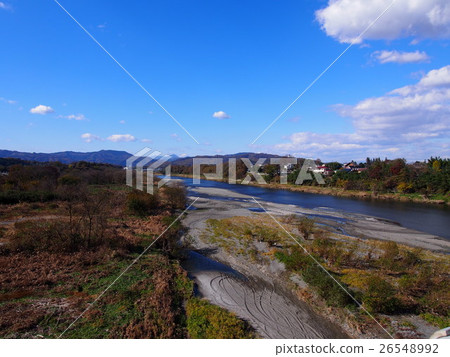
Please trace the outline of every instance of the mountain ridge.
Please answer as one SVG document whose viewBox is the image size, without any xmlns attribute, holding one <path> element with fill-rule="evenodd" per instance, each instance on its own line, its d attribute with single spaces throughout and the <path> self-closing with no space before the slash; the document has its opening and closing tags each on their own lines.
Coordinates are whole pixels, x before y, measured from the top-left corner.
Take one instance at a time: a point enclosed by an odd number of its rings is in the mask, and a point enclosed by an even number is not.
<svg viewBox="0 0 450 357">
<path fill-rule="evenodd" d="M 62 152 L 48 153 L 25 152 L 6 150 L 0 150 L 0 157 L 7 158 L 15 158 L 23 160 L 42 162 L 52 162 L 57 161 L 66 164 L 68 164 L 79 161 L 84 161 L 96 163 L 104 163 L 124 166 L 127 159 L 132 155 L 126 151 L 108 150 L 103 150 L 92 152 L 60 151 Z"/>
<path fill-rule="evenodd" d="M 90 152 L 65 151 L 50 153 L 24 152 L 9 150 L 0 150 L 0 158 L 14 158 L 28 161 L 45 162 L 60 162 L 64 164 L 68 164 L 79 161 L 85 161 L 95 163 L 113 164 L 114 165 L 126 166 L 126 160 L 133 155 L 125 151 L 111 150 L 102 150 Z M 174 165 L 192 165 L 192 159 L 196 157 L 213 158 L 221 158 L 225 159 L 232 158 L 248 158 L 253 162 L 263 157 L 265 158 L 282 157 L 278 155 L 262 153 L 242 152 L 242 153 L 219 155 L 199 155 L 180 158 L 176 155 L 171 155 L 170 163 Z"/>
</svg>

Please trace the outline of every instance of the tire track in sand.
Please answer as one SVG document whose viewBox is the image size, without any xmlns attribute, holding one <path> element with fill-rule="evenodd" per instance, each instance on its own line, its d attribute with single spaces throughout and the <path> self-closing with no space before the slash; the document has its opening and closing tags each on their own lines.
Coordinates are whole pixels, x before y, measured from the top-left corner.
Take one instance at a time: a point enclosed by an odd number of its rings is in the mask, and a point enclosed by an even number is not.
<svg viewBox="0 0 450 357">
<path fill-rule="evenodd" d="M 206 298 L 212 303 L 235 313 L 239 317 L 248 321 L 263 338 L 332 338 L 343 337 L 337 335 L 335 331 L 328 329 L 326 323 L 312 312 L 305 304 L 298 300 L 285 295 L 274 287 L 256 278 L 249 279 L 225 265 L 210 259 L 195 252 L 190 252 L 190 256 L 184 264 L 190 275 L 195 279 L 200 295 Z"/>
</svg>

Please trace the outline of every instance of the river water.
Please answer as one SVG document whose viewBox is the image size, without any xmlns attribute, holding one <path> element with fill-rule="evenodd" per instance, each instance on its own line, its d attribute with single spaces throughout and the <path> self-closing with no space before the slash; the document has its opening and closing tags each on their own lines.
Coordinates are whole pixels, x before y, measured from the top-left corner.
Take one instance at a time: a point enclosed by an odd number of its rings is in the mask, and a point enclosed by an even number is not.
<svg viewBox="0 0 450 357">
<path fill-rule="evenodd" d="M 285 204 L 291 204 L 311 209 L 317 208 L 324 209 L 331 209 L 351 213 L 357 213 L 387 219 L 396 222 L 402 226 L 442 237 L 450 241 L 450 207 L 416 203 L 374 200 L 366 200 L 332 196 L 276 189 L 265 188 L 238 184 L 234 185 L 223 182 L 212 181 L 208 180 L 200 180 L 200 184 L 194 184 L 193 178 L 175 177 L 183 182 L 188 188 L 203 187 L 209 187 L 227 189 L 241 194 L 253 196 L 257 199 L 264 201 Z"/>
</svg>

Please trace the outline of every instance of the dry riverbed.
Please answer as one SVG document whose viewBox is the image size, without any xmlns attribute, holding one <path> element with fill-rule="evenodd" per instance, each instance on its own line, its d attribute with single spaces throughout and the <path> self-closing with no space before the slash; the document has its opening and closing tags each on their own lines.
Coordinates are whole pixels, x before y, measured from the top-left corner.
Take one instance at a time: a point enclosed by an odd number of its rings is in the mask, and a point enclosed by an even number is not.
<svg viewBox="0 0 450 357">
<path fill-rule="evenodd" d="M 241 318 L 249 322 L 260 336 L 266 338 L 345 338 L 346 334 L 337 327 L 329 324 L 324 318 L 316 314 L 306 303 L 301 301 L 275 279 L 276 274 L 282 271 L 282 266 L 274 264 L 262 270 L 260 266 L 246 262 L 239 258 L 228 254 L 218 247 L 212 246 L 200 238 L 206 228 L 206 219 L 230 217 L 236 214 L 245 215 L 252 215 L 251 211 L 237 207 L 239 203 L 229 204 L 235 207 L 230 210 L 224 210 L 221 205 L 215 208 L 206 208 L 218 202 L 200 198 L 196 203 L 197 210 L 191 211 L 183 223 L 189 227 L 189 240 L 196 252 L 191 252 L 187 263 L 182 265 L 195 280 L 200 294 L 214 304 L 233 312 Z"/>
<path fill-rule="evenodd" d="M 415 247 L 447 254 L 450 252 L 450 241 L 434 235 L 406 228 L 388 220 L 354 213 L 346 213 L 328 209 L 308 209 L 293 205 L 280 204 L 269 202 L 260 202 L 268 212 L 278 215 L 300 214 L 312 217 L 320 224 L 324 224 L 333 227 L 339 232 L 357 237 L 391 241 Z M 218 197 L 225 197 L 235 199 L 234 201 L 214 200 L 209 200 L 205 207 L 218 210 L 227 209 L 223 218 L 232 216 L 251 215 L 249 208 L 259 210 L 260 206 L 254 202 L 251 196 L 241 194 L 225 189 L 201 187 L 192 190 L 194 194 L 197 193 Z M 236 199 L 240 199 L 239 203 Z"/>
<path fill-rule="evenodd" d="M 273 258 L 274 247 L 264 242 L 255 241 L 249 246 L 241 246 L 237 240 L 213 239 L 211 233 L 210 220 L 236 220 L 244 224 L 253 220 L 261 219 L 261 225 L 272 220 L 251 197 L 223 189 L 201 187 L 194 190 L 193 195 L 198 193 L 204 196 L 195 202 L 195 209 L 190 211 L 182 223 L 190 229 L 184 238 L 199 255 L 189 258 L 185 267 L 197 283 L 199 294 L 213 303 L 233 312 L 250 323 L 261 337 L 270 338 L 304 338 L 387 337 L 387 333 L 366 315 L 361 323 L 351 312 L 328 307 L 313 296 L 307 285 L 298 275 L 287 272 L 283 263 Z M 387 220 L 356 214 L 350 214 L 324 209 L 305 209 L 298 206 L 259 202 L 272 216 L 281 221 L 290 215 L 303 216 L 313 218 L 317 227 L 323 227 L 341 241 L 360 242 L 378 240 L 392 241 L 409 246 L 446 254 L 450 251 L 450 242 L 438 237 L 405 228 Z M 393 333 L 395 328 L 400 331 L 399 337 L 428 337 L 436 328 L 414 315 L 406 315 L 398 319 L 386 319 L 391 322 L 382 324 Z M 203 261 L 210 258 L 215 261 Z"/>
</svg>

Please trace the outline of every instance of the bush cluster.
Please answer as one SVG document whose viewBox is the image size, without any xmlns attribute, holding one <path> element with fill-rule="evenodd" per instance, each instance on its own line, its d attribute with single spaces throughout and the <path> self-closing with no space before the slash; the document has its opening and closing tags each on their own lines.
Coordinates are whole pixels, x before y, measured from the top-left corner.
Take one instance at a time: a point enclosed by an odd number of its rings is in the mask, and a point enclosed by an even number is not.
<svg viewBox="0 0 450 357">
<path fill-rule="evenodd" d="M 190 338 L 201 339 L 235 339 L 252 337 L 252 335 L 247 324 L 238 318 L 233 314 L 217 306 L 211 304 L 205 300 L 193 298 L 188 301 L 186 308 L 187 318 L 187 324 L 188 334 Z"/>
<path fill-rule="evenodd" d="M 89 235 L 88 233 L 89 229 L 84 223 L 79 221 L 71 224 L 65 220 L 53 220 L 51 221 L 33 221 L 19 222 L 15 224 L 15 232 L 11 235 L 8 245 L 9 250 L 15 252 L 23 252 L 32 253 L 36 252 L 69 253 L 79 251 L 95 249 L 100 247 L 117 248 L 125 248 L 125 242 L 119 237 L 98 227 Z"/>
<path fill-rule="evenodd" d="M 336 277 L 332 278 L 327 272 L 315 263 L 310 263 L 302 273 L 303 279 L 309 284 L 315 288 L 318 293 L 330 306 L 345 307 L 354 304 L 353 300 L 345 290 L 353 294 L 345 284 L 339 281 Z"/>
<path fill-rule="evenodd" d="M 127 206 L 130 213 L 142 217 L 150 215 L 154 213 L 160 206 L 159 198 L 157 194 L 150 195 L 150 194 L 138 190 L 134 190 L 128 194 L 127 199 Z"/>
<path fill-rule="evenodd" d="M 374 275 L 366 279 L 366 290 L 363 296 L 363 302 L 368 311 L 374 313 L 383 313 L 388 314 L 401 312 L 402 306 L 399 300 L 396 295 L 396 290 L 390 283 L 378 276 Z"/>
<path fill-rule="evenodd" d="M 58 198 L 58 196 L 55 192 L 35 191 L 7 191 L 3 192 L 0 192 L 0 204 L 8 204 L 8 205 L 21 203 L 22 202 L 27 202 L 31 203 L 40 202 L 47 202 L 52 201 Z"/>
<path fill-rule="evenodd" d="M 301 274 L 306 283 L 312 286 L 322 298 L 324 298 L 328 305 L 341 307 L 345 307 L 354 304 L 354 302 L 344 289 L 353 294 L 345 284 L 336 277 L 332 278 L 325 270 L 318 266 L 314 260 L 298 247 L 292 247 L 289 255 L 281 251 L 276 252 L 275 256 L 279 261 L 283 262 L 288 270 L 297 272 Z"/>
</svg>

